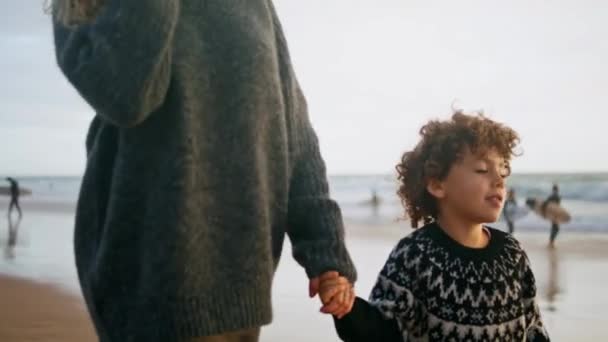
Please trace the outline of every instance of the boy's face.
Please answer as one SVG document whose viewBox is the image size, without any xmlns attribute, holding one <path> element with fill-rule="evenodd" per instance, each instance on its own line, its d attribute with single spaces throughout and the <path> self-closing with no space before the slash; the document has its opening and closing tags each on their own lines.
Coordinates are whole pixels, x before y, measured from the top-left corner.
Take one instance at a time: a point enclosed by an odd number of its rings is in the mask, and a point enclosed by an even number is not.
<svg viewBox="0 0 608 342">
<path fill-rule="evenodd" d="M 451 168 L 446 178 L 442 181 L 436 182 L 435 190 L 431 192 L 438 200 L 440 215 L 445 214 L 456 216 L 461 220 L 477 224 L 495 222 L 498 218 L 502 209 L 506 195 L 505 180 L 510 173 L 508 163 L 493 150 L 483 155 L 474 155 L 467 148 L 461 160 L 456 162 Z"/>
</svg>

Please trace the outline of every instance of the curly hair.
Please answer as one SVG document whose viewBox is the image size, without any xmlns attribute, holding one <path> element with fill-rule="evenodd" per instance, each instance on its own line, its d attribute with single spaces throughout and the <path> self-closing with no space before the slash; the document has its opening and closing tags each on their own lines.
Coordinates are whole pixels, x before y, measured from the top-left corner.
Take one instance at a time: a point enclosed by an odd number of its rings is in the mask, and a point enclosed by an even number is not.
<svg viewBox="0 0 608 342">
<path fill-rule="evenodd" d="M 429 180 L 433 179 L 444 180 L 452 165 L 463 157 L 463 153 L 468 149 L 475 154 L 484 154 L 493 149 L 508 162 L 516 154 L 515 149 L 519 142 L 519 136 L 513 129 L 489 119 L 479 112 L 474 115 L 467 115 L 460 111 L 455 111 L 450 120 L 431 120 L 422 127 L 419 132 L 421 139 L 414 149 L 403 154 L 400 162 L 396 167 L 399 186 L 397 193 L 413 228 L 417 228 L 420 221 L 427 224 L 435 220 L 438 214 L 438 208 L 435 198 L 427 191 L 426 187 Z"/>
</svg>

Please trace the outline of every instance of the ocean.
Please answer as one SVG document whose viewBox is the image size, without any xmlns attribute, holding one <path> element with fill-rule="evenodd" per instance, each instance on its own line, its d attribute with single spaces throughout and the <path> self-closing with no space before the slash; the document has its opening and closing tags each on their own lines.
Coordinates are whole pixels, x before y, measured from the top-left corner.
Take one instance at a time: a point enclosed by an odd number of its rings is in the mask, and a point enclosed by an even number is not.
<svg viewBox="0 0 608 342">
<path fill-rule="evenodd" d="M 540 174 L 514 174 L 509 178 L 507 186 L 516 190 L 518 202 L 523 205 L 525 198 L 532 197 L 544 198 L 549 195 L 553 183 L 559 184 L 562 198 L 562 206 L 571 213 L 572 219 L 570 223 L 563 225 L 564 231 L 589 232 L 608 232 L 608 173 Z M 331 196 L 341 205 L 344 221 L 371 225 L 384 224 L 403 219 L 404 214 L 396 193 L 397 183 L 394 175 L 358 175 L 354 176 L 329 176 Z M 73 202 L 77 199 L 80 182 L 80 177 L 20 177 L 20 184 L 31 189 L 36 200 L 60 202 Z M 516 222 L 517 229 L 532 230 L 548 230 L 548 223 L 533 213 Z M 380 205 L 376 207 L 367 204 L 374 190 L 380 199 Z M 405 230 L 410 225 L 404 219 L 403 223 Z M 500 222 L 495 225 L 501 226 Z"/>
<path fill-rule="evenodd" d="M 507 187 L 515 189 L 518 205 L 524 205 L 525 199 L 531 197 L 544 199 L 550 194 L 551 188 L 554 183 L 559 185 L 562 198 L 562 206 L 571 213 L 572 219 L 568 224 L 563 225 L 564 230 L 570 230 L 580 232 L 608 232 L 608 173 L 552 174 L 514 174 L 507 180 Z M 365 176 L 336 176 L 330 178 L 331 188 L 333 197 L 340 203 L 345 220 L 368 224 L 383 224 L 390 221 L 403 220 L 404 212 L 396 193 L 398 184 L 395 176 L 389 175 L 369 175 Z M 532 212 L 516 222 L 516 229 L 531 230 L 548 230 L 549 223 Z M 380 205 L 376 208 L 368 204 L 374 190 L 381 200 Z M 409 227 L 409 223 L 404 221 L 403 224 L 405 228 Z M 504 223 L 500 222 L 495 224 L 503 228 Z"/>
</svg>

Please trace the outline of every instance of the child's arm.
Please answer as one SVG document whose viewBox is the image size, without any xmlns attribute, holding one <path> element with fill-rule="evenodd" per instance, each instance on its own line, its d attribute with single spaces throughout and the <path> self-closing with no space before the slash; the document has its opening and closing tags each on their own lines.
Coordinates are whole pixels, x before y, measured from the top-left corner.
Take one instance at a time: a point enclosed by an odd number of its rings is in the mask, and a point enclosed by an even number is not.
<svg viewBox="0 0 608 342">
<path fill-rule="evenodd" d="M 414 293 L 418 276 L 418 271 L 421 267 L 422 257 L 424 253 L 411 239 L 406 237 L 393 249 L 384 267 L 379 274 L 376 284 L 372 290 L 369 301 L 372 306 L 376 307 L 385 318 L 397 321 L 401 332 L 406 332 L 415 336 L 421 329 L 420 323 L 425 322 L 425 311 L 424 306 Z"/>
<path fill-rule="evenodd" d="M 550 341 L 549 335 L 545 328 L 541 318 L 540 311 L 536 299 L 536 288 L 534 275 L 530 267 L 529 258 L 524 254 L 524 278 L 522 284 L 522 288 L 524 300 L 524 310 L 526 321 L 526 341 L 531 342 L 541 342 Z"/>
<path fill-rule="evenodd" d="M 384 341 L 388 342 L 395 341 L 402 341 L 403 339 L 399 330 L 397 323 L 394 319 L 387 319 L 381 314 L 379 310 L 371 305 L 366 301 L 357 297 L 350 312 L 340 319 L 333 315 L 335 328 L 341 340 L 347 342 L 355 342 Z"/>
<path fill-rule="evenodd" d="M 423 309 L 421 304 L 410 289 L 413 287 L 416 277 L 416 270 L 421 252 L 410 239 L 404 238 L 391 253 L 384 267 L 380 273 L 377 282 L 372 291 L 369 303 L 357 298 L 351 311 L 340 320 L 335 321 L 336 329 L 341 339 L 349 342 L 364 341 L 402 341 L 404 331 L 414 334 L 419 330 L 418 323 L 422 321 Z"/>
</svg>

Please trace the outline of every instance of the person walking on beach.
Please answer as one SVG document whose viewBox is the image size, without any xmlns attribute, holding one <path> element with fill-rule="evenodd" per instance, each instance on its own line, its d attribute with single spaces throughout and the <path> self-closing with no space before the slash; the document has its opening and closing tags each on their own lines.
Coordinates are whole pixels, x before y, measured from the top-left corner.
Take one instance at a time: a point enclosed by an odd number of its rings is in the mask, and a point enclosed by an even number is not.
<svg viewBox="0 0 608 342">
<path fill-rule="evenodd" d="M 306 101 L 294 74 L 285 37 L 271 0 L 52 0 L 52 10 L 57 63 L 64 75 L 95 112 L 86 140 L 87 162 L 80 192 L 75 223 L 75 257 L 81 288 L 100 341 L 258 341 L 261 327 L 271 322 L 271 288 L 286 234 L 291 241 L 294 257 L 307 273 L 311 297 L 327 282 L 342 276 L 352 288 L 357 275 L 344 242 L 343 222 L 338 204 L 329 197 L 325 166 L 307 111 Z M 323 309 L 342 316 L 355 300 L 348 286 L 330 297 L 324 296 Z"/>
<path fill-rule="evenodd" d="M 369 201 L 368 202 L 371 207 L 373 216 L 378 218 L 379 212 L 379 208 L 381 203 L 381 199 L 378 195 L 376 190 L 374 187 L 371 192 L 371 196 Z"/>
<path fill-rule="evenodd" d="M 517 207 L 517 202 L 515 197 L 515 193 L 514 189 L 509 189 L 506 201 L 505 202 L 503 210 L 504 216 L 507 223 L 509 233 L 512 234 L 514 233 L 514 218 L 513 216 Z"/>
<path fill-rule="evenodd" d="M 422 221 L 424 225 L 398 242 L 380 273 L 367 301 L 357 296 L 352 311 L 341 317 L 334 316 L 334 322 L 339 338 L 347 342 L 448 341 L 550 341 L 536 301 L 536 285 L 529 259 L 518 241 L 510 234 L 484 225 L 485 222 L 495 222 L 500 214 L 506 192 L 505 182 L 510 173 L 509 163 L 518 140 L 518 134 L 508 127 L 481 116 L 466 115 L 458 112 L 449 120 L 432 120 L 420 129 L 421 139 L 414 149 L 405 153 L 397 167 L 400 185 L 398 193 L 414 228 Z M 348 283 L 342 276 L 321 286 L 321 297 L 332 294 L 336 288 L 346 288 Z"/>
<path fill-rule="evenodd" d="M 19 184 L 17 180 L 11 177 L 6 177 L 6 181 L 8 181 L 10 185 L 10 197 L 11 197 L 9 205 L 8 214 L 10 218 L 14 209 L 17 209 L 19 221 L 22 217 L 22 210 L 19 203 L 20 191 Z"/>
<path fill-rule="evenodd" d="M 543 216 L 545 216 L 547 206 L 551 203 L 560 204 L 561 202 L 561 197 L 559 194 L 559 188 L 557 184 L 552 185 L 552 192 L 550 196 L 543 202 L 541 209 Z M 550 234 L 549 245 L 550 249 L 555 247 L 555 240 L 559 232 L 560 228 L 559 223 L 555 221 L 552 221 Z"/>
<path fill-rule="evenodd" d="M 10 196 L 11 198 L 9 203 L 8 214 L 9 234 L 8 243 L 7 243 L 9 247 L 13 247 L 16 245 L 17 241 L 18 230 L 19 224 L 22 218 L 22 210 L 19 203 L 20 191 L 19 184 L 17 180 L 11 177 L 6 177 L 6 179 L 10 185 Z M 17 222 L 13 222 L 13 212 L 16 208 L 18 214 L 18 218 Z"/>
</svg>

